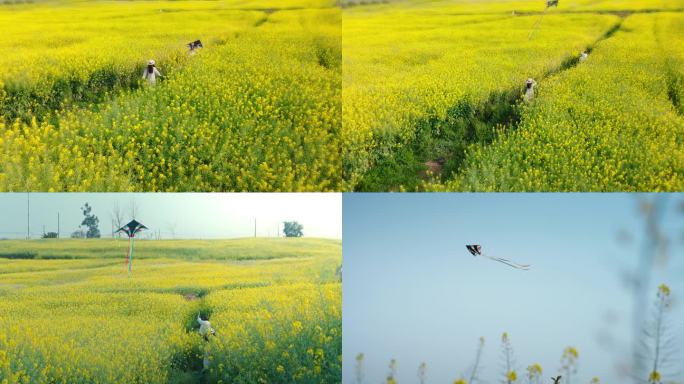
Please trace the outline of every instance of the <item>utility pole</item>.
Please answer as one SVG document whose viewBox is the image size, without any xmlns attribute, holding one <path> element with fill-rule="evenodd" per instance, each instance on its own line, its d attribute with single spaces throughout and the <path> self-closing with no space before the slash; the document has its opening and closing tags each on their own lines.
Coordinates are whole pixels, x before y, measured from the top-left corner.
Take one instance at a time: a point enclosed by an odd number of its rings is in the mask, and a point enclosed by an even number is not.
<svg viewBox="0 0 684 384">
<path fill-rule="evenodd" d="M 58 211 L 57 216 L 57 238 L 59 239 L 61 235 L 60 232 L 60 214 Z"/>
</svg>

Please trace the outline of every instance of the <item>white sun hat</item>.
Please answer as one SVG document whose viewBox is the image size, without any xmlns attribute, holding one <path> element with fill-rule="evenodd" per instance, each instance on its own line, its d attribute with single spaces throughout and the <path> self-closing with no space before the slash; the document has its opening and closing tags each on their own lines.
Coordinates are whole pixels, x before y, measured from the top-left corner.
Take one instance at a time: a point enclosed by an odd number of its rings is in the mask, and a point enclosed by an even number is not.
<svg viewBox="0 0 684 384">
<path fill-rule="evenodd" d="M 156 64 L 154 60 L 150 59 L 148 62 L 148 65 L 154 65 Z"/>
</svg>

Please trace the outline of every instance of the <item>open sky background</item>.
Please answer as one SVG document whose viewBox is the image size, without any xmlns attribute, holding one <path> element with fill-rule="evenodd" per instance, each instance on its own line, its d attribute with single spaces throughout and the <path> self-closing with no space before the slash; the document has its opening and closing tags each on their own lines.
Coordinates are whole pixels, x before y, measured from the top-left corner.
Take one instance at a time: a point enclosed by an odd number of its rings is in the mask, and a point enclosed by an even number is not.
<svg viewBox="0 0 684 384">
<path fill-rule="evenodd" d="M 60 214 L 60 233 L 65 238 L 78 227 L 84 218 L 80 209 L 87 201 L 93 208 L 93 212 L 100 220 L 100 230 L 104 238 L 112 235 L 112 212 L 117 203 L 121 209 L 127 222 L 131 217 L 131 206 L 137 206 L 136 219 L 150 228 L 149 235 L 160 229 L 163 239 L 171 238 L 175 233 L 175 238 L 230 238 L 254 236 L 254 220 L 257 219 L 257 236 L 275 236 L 282 228 L 282 221 L 297 221 L 304 225 L 304 235 L 310 237 L 341 238 L 341 194 L 332 193 L 116 193 L 0 193 L 0 238 L 26 238 L 27 228 L 27 209 L 30 209 L 30 232 L 32 238 L 39 238 L 43 231 L 57 231 L 57 214 Z"/>
<path fill-rule="evenodd" d="M 428 367 L 428 383 L 452 383 L 461 373 L 466 374 L 474 359 L 478 338 L 482 335 L 486 340 L 482 363 L 481 378 L 490 383 L 499 383 L 501 368 L 500 336 L 505 330 L 510 334 L 520 374 L 531 363 L 539 362 L 544 368 L 544 383 L 558 370 L 563 349 L 574 345 L 580 352 L 579 383 L 588 383 L 593 375 L 610 384 L 628 382 L 616 374 L 615 363 L 630 350 L 632 298 L 623 282 L 624 271 L 635 269 L 644 232 L 638 209 L 638 199 L 653 196 L 629 194 L 344 194 L 343 199 L 343 242 L 344 264 L 343 305 L 343 383 L 354 383 L 355 356 L 362 351 L 366 356 L 366 383 L 382 383 L 387 374 L 389 359 L 398 359 L 398 383 L 416 383 L 418 365 L 425 360 Z M 648 293 L 654 302 L 657 284 L 665 281 L 672 289 L 674 302 L 669 316 L 676 345 L 684 345 L 684 236 L 684 194 L 665 196 L 668 209 L 661 225 L 670 238 L 667 268 L 656 267 Z M 533 265 L 531 271 L 520 271 L 496 262 L 471 256 L 463 245 L 480 242 L 487 254 Z M 684 363 L 684 350 L 672 357 Z"/>
</svg>

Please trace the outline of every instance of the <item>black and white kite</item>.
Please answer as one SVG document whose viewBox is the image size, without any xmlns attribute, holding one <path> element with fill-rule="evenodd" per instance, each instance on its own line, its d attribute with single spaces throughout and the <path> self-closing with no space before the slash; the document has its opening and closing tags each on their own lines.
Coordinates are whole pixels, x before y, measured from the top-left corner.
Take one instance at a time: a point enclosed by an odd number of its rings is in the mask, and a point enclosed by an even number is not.
<svg viewBox="0 0 684 384">
<path fill-rule="evenodd" d="M 502 263 L 514 268 L 524 270 L 529 270 L 530 265 L 518 264 L 507 259 L 500 258 L 489 256 L 483 253 L 482 252 L 482 246 L 477 244 L 471 245 L 466 245 L 467 250 L 475 257 L 479 256 L 495 261 Z"/>
<path fill-rule="evenodd" d="M 143 230 L 148 229 L 146 226 L 139 222 L 134 219 L 130 222 L 117 230 L 116 232 L 123 232 L 128 236 L 129 240 L 129 248 L 126 256 L 125 263 L 128 267 L 129 278 L 132 271 L 132 266 L 134 246 L 134 242 L 135 236 Z"/>
<path fill-rule="evenodd" d="M 201 41 L 199 40 L 197 40 L 190 43 L 186 44 L 190 51 L 194 51 L 199 48 L 203 48 L 203 45 Z"/>
</svg>

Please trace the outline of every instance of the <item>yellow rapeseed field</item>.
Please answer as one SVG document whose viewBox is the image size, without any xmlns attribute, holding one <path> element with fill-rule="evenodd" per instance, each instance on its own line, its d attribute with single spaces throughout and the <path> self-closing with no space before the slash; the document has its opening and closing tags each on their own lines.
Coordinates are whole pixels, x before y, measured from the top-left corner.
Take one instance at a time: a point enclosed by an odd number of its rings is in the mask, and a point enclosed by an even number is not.
<svg viewBox="0 0 684 384">
<path fill-rule="evenodd" d="M 85 240 L 3 241 L 0 263 L 0 383 L 194 383 L 198 382 L 231 383 L 338 383 L 341 379 L 341 284 L 337 269 L 341 263 L 341 245 L 339 241 L 308 239 L 245 239 L 221 241 L 139 241 L 132 276 L 128 277 L 123 262 L 127 245 L 125 240 Z M 197 313 L 210 320 L 217 334 L 206 344 L 197 331 Z M 7 259 L 12 254 L 22 254 L 33 259 Z M 205 356 L 209 361 L 209 368 L 202 370 Z"/>
<path fill-rule="evenodd" d="M 681 105 L 672 105 L 682 95 L 682 37 L 677 41 L 671 37 L 681 35 L 684 14 L 660 13 L 631 15 L 625 20 L 622 30 L 598 45 L 587 62 L 548 80 L 540 90 L 536 103 L 523 112 L 521 124 L 515 132 L 488 146 L 474 149 L 469 155 L 462 176 L 447 184 L 447 189 L 537 191 L 676 191 L 684 189 L 684 117 L 681 113 Z M 670 56 L 669 50 L 679 53 L 679 57 Z"/>
<path fill-rule="evenodd" d="M 340 11 L 328 0 L 290 0 L 286 2 L 225 0 L 221 1 L 69 2 L 10 5 L 0 7 L 0 23 L 11 26 L 0 40 L 0 190 L 81 191 L 177 191 L 291 191 L 339 189 L 342 181 L 339 136 L 341 121 L 340 71 L 341 59 Z M 142 74 L 148 59 L 155 59 L 163 80 L 153 87 L 143 85 Z M 200 38 L 205 46 L 197 55 L 189 56 L 185 44 Z"/>
<path fill-rule="evenodd" d="M 379 1 L 375 5 L 354 6 L 355 0 L 349 0 L 343 14 L 343 128 L 344 170 L 348 190 L 397 190 L 408 189 L 497 191 L 620 190 L 681 190 L 684 171 L 680 150 L 684 134 L 681 112 L 682 78 L 681 11 L 684 7 L 682 0 L 560 1 L 558 7 L 546 8 L 545 1 Z M 521 98 L 527 78 L 537 79 L 537 97 L 533 106 L 524 107 Z M 549 133 L 538 141 L 524 139 L 522 135 L 538 135 L 528 128 L 532 125 Z M 588 62 L 576 65 L 581 52 L 590 50 Z M 507 140 L 515 128 L 515 137 L 504 150 L 497 142 Z M 557 101 L 554 112 L 549 111 L 548 102 L 552 98 Z M 556 148 L 563 156 L 544 150 L 543 145 Z M 565 150 L 563 142 L 576 146 L 574 153 Z M 575 82 L 566 81 L 564 88 L 556 85 L 566 78 L 577 78 Z M 572 130 L 563 130 L 553 124 L 572 126 Z M 425 170 L 438 170 L 433 180 Z M 598 110 L 586 112 L 592 103 Z M 567 113 L 572 108 L 575 119 Z M 428 186 L 420 180 L 430 179 Z"/>
</svg>

